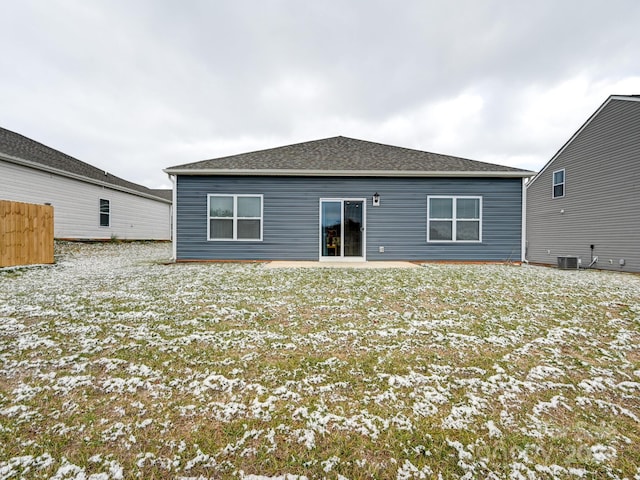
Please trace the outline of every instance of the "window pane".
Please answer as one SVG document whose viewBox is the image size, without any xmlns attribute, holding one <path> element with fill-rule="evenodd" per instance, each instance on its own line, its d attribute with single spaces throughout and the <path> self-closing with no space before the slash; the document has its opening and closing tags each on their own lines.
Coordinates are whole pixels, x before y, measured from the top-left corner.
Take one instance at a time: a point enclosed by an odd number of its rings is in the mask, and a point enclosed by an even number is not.
<svg viewBox="0 0 640 480">
<path fill-rule="evenodd" d="M 564 183 L 564 171 L 558 171 L 553 173 L 553 179 L 554 185 L 561 183 Z"/>
<path fill-rule="evenodd" d="M 562 197 L 564 194 L 564 185 L 562 184 L 558 185 L 555 185 L 553 189 L 553 196 L 556 197 Z"/>
<path fill-rule="evenodd" d="M 457 224 L 456 233 L 458 241 L 479 241 L 479 222 L 475 221 L 458 221 Z"/>
<path fill-rule="evenodd" d="M 215 239 L 233 239 L 233 220 L 210 220 L 210 238 Z"/>
<path fill-rule="evenodd" d="M 110 201 L 107 199 L 99 199 L 100 227 L 110 227 Z"/>
<path fill-rule="evenodd" d="M 237 226 L 238 230 L 237 237 L 239 239 L 253 239 L 260 240 L 260 220 L 237 220 Z"/>
<path fill-rule="evenodd" d="M 342 213 L 341 202 L 328 201 L 324 201 L 321 203 L 322 207 L 322 216 L 323 256 L 340 256 L 340 246 L 342 219 Z"/>
<path fill-rule="evenodd" d="M 257 197 L 238 197 L 237 202 L 238 214 L 237 212 L 238 217 L 261 217 L 261 198 Z"/>
<path fill-rule="evenodd" d="M 363 255 L 362 251 L 363 243 L 363 211 L 364 209 L 362 201 L 345 201 L 343 209 L 343 238 L 344 242 L 343 249 L 343 255 L 346 257 L 359 257 Z"/>
<path fill-rule="evenodd" d="M 480 203 L 479 199 L 458 199 L 456 206 L 456 215 L 458 219 L 480 219 L 479 208 Z"/>
<path fill-rule="evenodd" d="M 233 217 L 233 197 L 229 196 L 214 196 L 210 198 L 210 217 Z"/>
<path fill-rule="evenodd" d="M 450 198 L 430 198 L 430 218 L 452 218 L 453 214 L 453 210 L 452 205 L 453 200 Z"/>
<path fill-rule="evenodd" d="M 452 221 L 430 221 L 430 228 L 429 237 L 430 241 L 445 240 L 452 240 Z"/>
</svg>

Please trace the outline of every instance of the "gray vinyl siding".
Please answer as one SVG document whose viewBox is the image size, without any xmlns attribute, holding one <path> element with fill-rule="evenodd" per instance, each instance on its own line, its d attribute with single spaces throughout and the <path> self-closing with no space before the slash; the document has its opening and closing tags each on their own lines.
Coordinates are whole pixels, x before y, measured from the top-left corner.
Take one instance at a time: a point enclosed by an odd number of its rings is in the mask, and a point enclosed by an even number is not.
<svg viewBox="0 0 640 480">
<path fill-rule="evenodd" d="M 62 239 L 91 240 L 116 238 L 124 240 L 171 240 L 171 204 L 97 185 L 0 160 L 0 199 L 39 204 L 50 203 L 54 209 L 54 237 Z M 101 227 L 99 211 L 100 199 L 110 200 L 110 227 Z"/>
<path fill-rule="evenodd" d="M 527 189 L 527 259 L 532 262 L 556 265 L 558 256 L 569 255 L 581 257 L 584 267 L 590 263 L 592 253 L 590 245 L 594 245 L 593 255 L 598 257 L 597 268 L 621 271 L 640 272 L 640 181 L 640 101 L 612 100 L 580 131 L 531 183 Z M 552 172 L 565 168 L 565 198 L 552 198 Z M 622 268 L 619 264 L 621 258 L 626 262 Z"/>
<path fill-rule="evenodd" d="M 285 177 L 177 176 L 176 228 L 177 232 L 176 256 L 178 260 L 274 260 L 278 259 L 301 260 L 319 260 L 319 198 L 366 198 L 366 259 L 370 261 L 383 260 L 422 260 L 519 261 L 521 245 L 522 182 L 520 178 L 364 178 L 334 177 Z M 264 195 L 263 214 L 263 241 L 207 241 L 207 195 L 212 193 L 243 194 L 260 194 Z M 483 197 L 483 230 L 481 243 L 426 243 L 427 217 L 427 195 L 478 196 Z M 372 207 L 372 195 L 377 192 L 381 195 L 381 206 Z M 379 253 L 379 246 L 385 246 L 385 253 Z"/>
</svg>

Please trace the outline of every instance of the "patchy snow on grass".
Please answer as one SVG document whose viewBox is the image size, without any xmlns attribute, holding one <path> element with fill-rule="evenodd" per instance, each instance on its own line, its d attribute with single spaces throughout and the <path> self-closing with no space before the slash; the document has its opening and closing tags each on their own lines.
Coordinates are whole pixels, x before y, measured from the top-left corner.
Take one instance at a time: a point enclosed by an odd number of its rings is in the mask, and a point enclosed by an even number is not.
<svg viewBox="0 0 640 480">
<path fill-rule="evenodd" d="M 165 244 L 63 244 L 56 245 L 58 262 L 55 266 L 0 271 L 0 478 L 116 479 L 151 478 L 276 480 L 386 478 L 514 478 L 640 478 L 640 277 L 605 272 L 491 265 L 429 265 L 419 269 L 266 269 L 260 264 L 166 264 L 171 248 Z"/>
</svg>

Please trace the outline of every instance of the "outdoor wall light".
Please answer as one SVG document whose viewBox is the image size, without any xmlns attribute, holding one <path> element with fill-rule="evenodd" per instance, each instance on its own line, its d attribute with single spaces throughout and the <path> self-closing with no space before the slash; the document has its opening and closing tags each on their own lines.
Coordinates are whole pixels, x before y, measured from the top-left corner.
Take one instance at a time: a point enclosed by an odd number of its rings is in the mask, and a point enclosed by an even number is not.
<svg viewBox="0 0 640 480">
<path fill-rule="evenodd" d="M 375 206 L 379 206 L 380 204 L 380 196 L 377 192 L 373 195 L 372 200 L 372 205 Z"/>
</svg>

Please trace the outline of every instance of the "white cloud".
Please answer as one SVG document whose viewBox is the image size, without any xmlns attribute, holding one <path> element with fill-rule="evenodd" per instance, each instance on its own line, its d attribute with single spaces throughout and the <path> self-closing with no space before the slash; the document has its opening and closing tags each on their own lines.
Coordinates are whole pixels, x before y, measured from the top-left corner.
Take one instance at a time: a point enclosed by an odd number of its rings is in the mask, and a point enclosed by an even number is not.
<svg viewBox="0 0 640 480">
<path fill-rule="evenodd" d="M 522 2 L 459 0 L 455 5 L 434 1 L 410 0 L 400 5 L 384 1 L 262 2 L 258 0 L 206 2 L 194 0 L 178 5 L 168 0 L 96 0 L 89 3 L 78 0 L 44 2 L 28 0 L 3 4 L 4 24 L 0 34 L 0 125 L 25 135 L 130 180 L 153 186 L 168 184 L 161 168 L 197 160 L 337 135 L 342 135 L 533 169 L 540 168 L 610 94 L 640 93 L 637 53 L 640 48 L 640 3 L 635 0 L 582 0 Z"/>
</svg>

